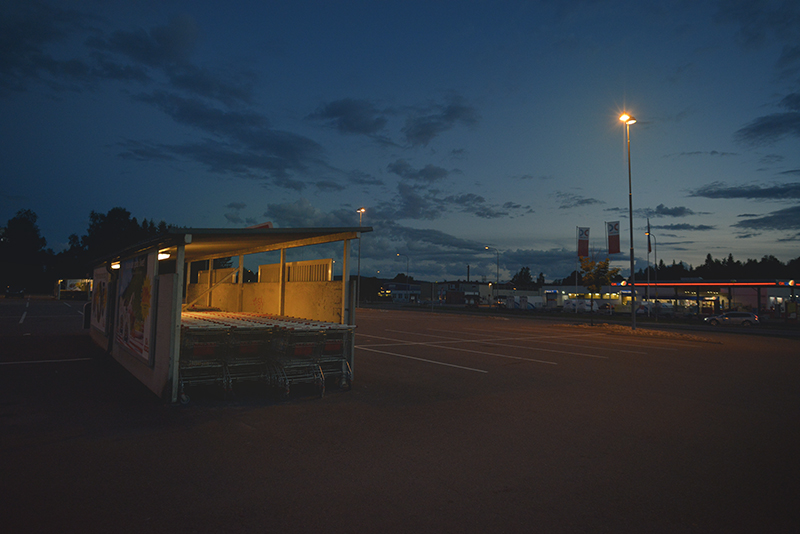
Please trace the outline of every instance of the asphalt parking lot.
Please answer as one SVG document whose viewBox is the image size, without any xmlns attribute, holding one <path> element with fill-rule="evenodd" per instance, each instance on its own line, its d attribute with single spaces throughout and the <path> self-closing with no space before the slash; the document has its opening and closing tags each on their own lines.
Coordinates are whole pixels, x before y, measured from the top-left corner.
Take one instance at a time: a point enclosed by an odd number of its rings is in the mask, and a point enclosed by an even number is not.
<svg viewBox="0 0 800 534">
<path fill-rule="evenodd" d="M 358 310 L 355 382 L 351 391 L 330 390 L 323 399 L 300 395 L 279 403 L 261 391 L 247 390 L 228 400 L 210 391 L 196 391 L 189 406 L 166 406 L 90 342 L 82 327 L 81 303 L 30 299 L 0 302 L 0 471 L 4 474 L 0 513 L 6 532 L 548 532 L 797 532 L 800 528 L 800 340 L 743 335 L 725 331 L 631 335 L 623 329 L 560 324 L 552 321 L 450 315 L 421 311 Z"/>
</svg>

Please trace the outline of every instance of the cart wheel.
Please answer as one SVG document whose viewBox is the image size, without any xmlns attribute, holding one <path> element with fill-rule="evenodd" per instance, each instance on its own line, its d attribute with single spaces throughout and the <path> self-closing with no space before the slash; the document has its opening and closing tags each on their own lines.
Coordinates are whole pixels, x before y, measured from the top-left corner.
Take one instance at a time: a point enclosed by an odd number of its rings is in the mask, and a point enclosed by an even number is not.
<svg viewBox="0 0 800 534">
<path fill-rule="evenodd" d="M 339 384 L 341 389 L 345 390 L 349 390 L 353 387 L 352 386 L 351 380 L 347 377 L 342 377 Z"/>
<path fill-rule="evenodd" d="M 185 405 L 189 404 L 190 400 L 190 397 L 184 393 L 181 393 L 179 398 L 180 402 L 183 405 Z"/>
</svg>

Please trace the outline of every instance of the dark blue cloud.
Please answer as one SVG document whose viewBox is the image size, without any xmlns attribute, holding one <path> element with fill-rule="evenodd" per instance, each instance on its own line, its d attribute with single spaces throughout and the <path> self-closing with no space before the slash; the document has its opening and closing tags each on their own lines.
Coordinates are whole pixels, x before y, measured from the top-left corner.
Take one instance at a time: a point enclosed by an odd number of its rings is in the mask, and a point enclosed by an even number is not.
<svg viewBox="0 0 800 534">
<path fill-rule="evenodd" d="M 114 31 L 108 36 L 98 36 L 88 39 L 87 44 L 92 48 L 121 55 L 134 62 L 152 67 L 164 68 L 189 62 L 198 42 L 199 31 L 195 21 L 190 15 L 179 15 L 172 18 L 168 24 L 161 26 L 157 26 L 148 31 L 141 29 L 134 31 Z"/>
<path fill-rule="evenodd" d="M 400 159 L 386 166 L 388 171 L 406 179 L 421 181 L 431 183 L 446 178 L 449 174 L 446 169 L 430 164 L 421 169 L 414 169 L 406 160 Z"/>
<path fill-rule="evenodd" d="M 307 198 L 301 198 L 294 202 L 281 204 L 267 204 L 267 211 L 262 215 L 280 227 L 289 228 L 340 227 L 354 226 L 354 219 L 357 223 L 357 219 L 352 210 L 341 209 L 330 212 L 325 212 L 313 206 Z"/>
<path fill-rule="evenodd" d="M 346 190 L 346 187 L 336 182 L 329 180 L 321 180 L 314 183 L 315 187 L 321 191 L 331 192 L 332 191 L 342 191 Z"/>
<path fill-rule="evenodd" d="M 756 199 L 760 199 L 764 200 L 769 199 L 780 200 L 790 198 L 800 198 L 800 182 L 778 184 L 770 186 L 755 185 L 737 186 L 728 186 L 722 182 L 713 182 L 690 192 L 690 196 L 718 199 L 732 199 L 737 198 Z"/>
<path fill-rule="evenodd" d="M 748 219 L 740 221 L 732 225 L 733 227 L 758 230 L 796 230 L 800 229 L 800 205 L 799 205 L 775 211 L 767 215 Z"/>
<path fill-rule="evenodd" d="M 651 229 L 661 229 L 671 231 L 707 231 L 715 229 L 715 226 L 705 225 L 696 225 L 684 223 L 679 224 L 657 225 L 653 225 Z"/>
<path fill-rule="evenodd" d="M 373 135 L 384 129 L 388 121 L 376 108 L 374 104 L 366 100 L 359 100 L 347 98 L 325 104 L 307 118 L 327 121 L 342 133 L 353 134 Z"/>
<path fill-rule="evenodd" d="M 457 125 L 474 126 L 478 121 L 478 114 L 475 108 L 464 103 L 464 99 L 458 96 L 453 96 L 447 104 L 435 104 L 425 108 L 418 109 L 408 118 L 402 131 L 408 143 L 413 146 L 425 146 L 440 134 L 453 128 Z"/>
<path fill-rule="evenodd" d="M 641 210 L 637 210 L 637 214 L 641 214 L 641 216 L 648 217 L 685 217 L 697 214 L 688 207 L 682 206 L 668 207 L 663 204 L 659 204 L 655 209 L 648 208 Z"/>
<path fill-rule="evenodd" d="M 597 199 L 587 198 L 572 193 L 558 192 L 557 191 L 556 196 L 561 203 L 558 209 L 568 209 L 598 204 L 603 204 L 604 202 Z"/>
<path fill-rule="evenodd" d="M 736 140 L 742 143 L 753 146 L 767 145 L 778 141 L 786 137 L 800 137 L 800 112 L 792 111 L 790 112 L 776 113 L 760 117 L 756 119 L 736 132 L 735 135 Z"/>
</svg>

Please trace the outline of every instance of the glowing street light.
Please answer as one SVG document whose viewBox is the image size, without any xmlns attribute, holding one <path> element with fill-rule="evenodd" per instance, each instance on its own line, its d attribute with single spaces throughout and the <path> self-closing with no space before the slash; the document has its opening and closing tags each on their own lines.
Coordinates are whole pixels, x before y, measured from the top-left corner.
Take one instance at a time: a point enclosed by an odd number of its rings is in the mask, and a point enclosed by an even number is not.
<svg viewBox="0 0 800 534">
<path fill-rule="evenodd" d="M 360 307 L 360 273 L 361 251 L 361 234 L 359 233 L 358 259 L 357 278 L 357 288 L 356 303 L 356 307 Z M 362 225 L 362 217 L 366 210 L 363 206 L 357 210 L 356 210 L 359 215 L 359 227 L 363 226 Z"/>
<path fill-rule="evenodd" d="M 410 260 L 408 256 L 404 254 L 397 253 L 396 256 L 398 257 L 403 256 L 405 257 L 407 261 L 406 278 L 408 294 L 408 301 L 411 302 L 411 288 L 409 272 L 409 264 Z"/>
<path fill-rule="evenodd" d="M 496 253 L 497 262 L 496 271 L 496 281 L 494 290 L 492 295 L 493 299 L 493 305 L 496 305 L 496 301 L 495 294 L 498 288 L 499 282 L 499 250 L 493 247 L 485 246 L 485 250 L 494 250 Z"/>
<path fill-rule="evenodd" d="M 648 225 L 648 230 L 646 233 L 648 239 L 652 238 L 654 245 L 654 264 L 655 288 L 655 303 L 657 307 L 659 305 L 658 294 L 658 282 L 657 271 L 658 267 L 657 250 L 657 241 L 656 237 L 649 229 L 649 223 Z M 649 296 L 649 267 L 648 269 L 648 298 Z M 649 257 L 649 252 L 650 248 L 648 243 L 648 259 Z M 656 313 L 656 321 L 658 321 L 658 313 Z M 648 263 L 649 265 L 649 258 Z"/>
<path fill-rule="evenodd" d="M 407 266 L 406 273 L 407 281 L 410 285 L 409 276 L 409 264 L 410 260 L 408 256 L 404 254 L 397 253 L 396 256 L 399 257 L 403 256 L 406 258 L 407 262 Z"/>
<path fill-rule="evenodd" d="M 629 216 L 630 238 L 630 264 L 631 308 L 631 318 L 632 330 L 636 330 L 636 301 L 635 282 L 634 259 L 634 241 L 633 226 L 632 203 L 631 170 L 630 133 L 630 125 L 636 123 L 636 119 L 627 113 L 623 113 L 620 117 L 620 121 L 624 123 L 626 127 L 627 153 L 628 159 L 628 173 L 629 195 Z"/>
</svg>

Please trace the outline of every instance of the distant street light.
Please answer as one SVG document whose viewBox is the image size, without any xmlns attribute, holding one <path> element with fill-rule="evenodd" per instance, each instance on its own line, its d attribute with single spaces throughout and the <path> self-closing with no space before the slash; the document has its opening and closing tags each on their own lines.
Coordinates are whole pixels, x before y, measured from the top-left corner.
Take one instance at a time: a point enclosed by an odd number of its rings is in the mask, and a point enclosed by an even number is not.
<svg viewBox="0 0 800 534">
<path fill-rule="evenodd" d="M 630 238 L 630 265 L 631 309 L 631 320 L 632 330 L 636 330 L 636 297 L 635 282 L 634 259 L 634 241 L 633 226 L 632 203 L 631 170 L 630 132 L 630 125 L 636 123 L 636 119 L 625 112 L 620 116 L 620 120 L 625 124 L 626 128 L 628 167 L 629 201 L 629 216 Z"/>
<path fill-rule="evenodd" d="M 493 302 L 492 306 L 496 305 L 496 301 L 495 294 L 498 288 L 497 287 L 499 284 L 499 250 L 493 247 L 485 246 L 485 250 L 494 250 L 496 253 L 497 264 L 496 265 L 496 281 L 494 290 L 492 293 Z"/>
<path fill-rule="evenodd" d="M 360 307 L 360 281 L 361 283 L 360 274 L 361 250 L 361 234 L 359 231 L 358 263 L 357 274 L 357 284 L 356 307 Z M 363 226 L 362 225 L 362 217 L 366 210 L 363 206 L 357 210 L 356 210 L 359 215 L 359 227 Z"/>
<path fill-rule="evenodd" d="M 648 237 L 653 239 L 654 243 L 654 248 L 653 246 L 654 254 L 654 266 L 655 288 L 655 303 L 658 307 L 658 282 L 657 271 L 658 267 L 657 250 L 657 243 L 656 236 L 649 231 L 646 234 Z M 655 314 L 656 322 L 658 319 L 658 313 Z M 648 289 L 649 287 L 649 279 L 648 281 Z M 649 268 L 648 270 L 648 277 L 649 275 Z M 649 246 L 648 248 L 648 254 L 649 252 Z"/>
<path fill-rule="evenodd" d="M 398 253 L 395 255 L 398 257 L 403 256 L 405 257 L 407 261 L 406 278 L 409 303 L 411 300 L 411 289 L 409 271 L 409 267 L 410 259 L 407 255 Z"/>
</svg>

